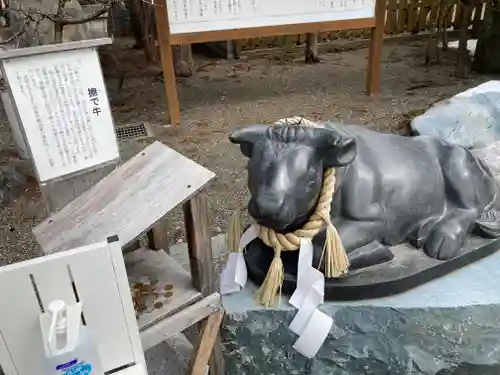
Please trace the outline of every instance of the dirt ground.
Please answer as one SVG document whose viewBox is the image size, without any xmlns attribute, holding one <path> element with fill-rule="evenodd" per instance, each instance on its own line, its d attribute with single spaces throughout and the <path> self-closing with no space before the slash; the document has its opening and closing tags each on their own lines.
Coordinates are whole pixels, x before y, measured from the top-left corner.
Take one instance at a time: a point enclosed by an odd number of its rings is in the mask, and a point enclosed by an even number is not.
<svg viewBox="0 0 500 375">
<path fill-rule="evenodd" d="M 165 125 L 166 107 L 162 81 L 157 67 L 146 69 L 142 52 L 133 50 L 121 43 L 119 53 L 121 64 L 127 73 L 122 92 L 112 94 L 113 113 L 117 125 L 143 121 L 151 123 L 159 140 L 215 172 L 218 178 L 210 190 L 210 221 L 215 234 L 224 231 L 229 216 L 237 209 L 244 210 L 247 200 L 245 161 L 238 148 L 229 142 L 227 136 L 232 130 L 255 123 L 270 123 L 283 117 L 300 115 L 312 119 L 333 119 L 351 123 L 361 123 L 383 132 L 405 132 L 402 124 L 409 114 L 425 109 L 434 102 L 448 97 L 492 78 L 472 74 L 467 79 L 459 80 L 454 77 L 454 55 L 449 52 L 442 65 L 427 66 L 423 65 L 425 46 L 424 42 L 412 42 L 399 45 L 386 46 L 383 53 L 381 95 L 371 98 L 364 95 L 368 50 L 364 49 L 323 55 L 321 64 L 305 65 L 302 58 L 293 59 L 272 57 L 256 59 L 243 58 L 236 61 L 200 61 L 200 69 L 194 77 L 180 80 L 178 85 L 183 117 L 183 129 L 179 132 Z M 32 179 L 22 197 L 7 207 L 1 208 L 0 229 L 0 264 L 15 262 L 35 256 L 38 248 L 30 229 L 46 216 L 35 183 Z M 178 242 L 184 238 L 181 211 L 177 208 L 168 217 L 171 243 Z M 132 141 L 120 144 L 124 161 L 146 146 L 147 142 Z M 8 124 L 4 115 L 0 124 L 0 141 L 5 142 L 8 138 Z M 7 152 L 0 157 L 0 166 L 12 163 L 25 168 Z M 110 66 L 108 61 L 104 61 L 104 66 Z"/>
</svg>

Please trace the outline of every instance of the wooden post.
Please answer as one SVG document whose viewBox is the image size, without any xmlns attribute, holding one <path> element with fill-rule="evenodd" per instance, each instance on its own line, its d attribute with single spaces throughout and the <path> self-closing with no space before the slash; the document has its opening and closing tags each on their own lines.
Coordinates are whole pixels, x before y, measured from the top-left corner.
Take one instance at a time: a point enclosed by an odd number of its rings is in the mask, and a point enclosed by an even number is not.
<svg viewBox="0 0 500 375">
<path fill-rule="evenodd" d="M 206 192 L 202 191 L 184 204 L 184 215 L 190 264 L 194 287 L 207 297 L 214 292 L 215 288 L 213 277 L 213 262 L 211 240 L 211 232 L 208 225 L 208 202 Z"/>
<path fill-rule="evenodd" d="M 307 33 L 306 35 L 305 58 L 305 62 L 308 63 L 318 63 L 320 60 L 318 56 L 318 37 L 319 37 L 318 33 Z"/>
<path fill-rule="evenodd" d="M 223 311 L 217 311 L 209 315 L 201 324 L 201 338 L 198 342 L 194 350 L 195 354 L 189 366 L 188 374 L 193 375 L 204 375 L 206 372 L 206 367 L 212 353 L 214 346 L 216 345 L 219 338 L 219 329 L 223 315 Z M 223 371 L 218 374 L 222 375 Z"/>
<path fill-rule="evenodd" d="M 180 126 L 181 122 L 181 116 L 173 61 L 172 46 L 170 42 L 170 33 L 166 0 L 158 0 L 158 3 L 154 3 L 156 25 L 160 49 L 165 92 L 168 105 L 169 119 L 166 119 L 174 126 Z"/>
<path fill-rule="evenodd" d="M 188 245 L 189 257 L 192 278 L 195 288 L 207 296 L 213 293 L 215 288 L 211 239 L 211 232 L 208 225 L 208 202 L 206 192 L 201 191 L 194 197 L 184 204 L 184 218 Z M 219 375 L 223 374 L 223 364 L 221 344 L 219 338 L 215 338 L 210 363 L 210 375 Z M 189 332 L 191 341 L 196 335 L 196 331 Z M 197 330 L 198 327 L 192 327 Z"/>
<path fill-rule="evenodd" d="M 366 86 L 366 90 L 368 95 L 380 93 L 380 84 L 381 56 L 385 26 L 386 6 L 387 0 L 377 0 L 375 11 L 375 25 L 371 31 L 371 40 L 369 49 L 368 68 L 368 73 Z"/>
<path fill-rule="evenodd" d="M 148 246 L 149 248 L 157 251 L 162 250 L 169 254 L 170 254 L 168 236 L 168 227 L 165 220 L 161 219 L 151 230 L 149 230 L 147 234 Z"/>
</svg>

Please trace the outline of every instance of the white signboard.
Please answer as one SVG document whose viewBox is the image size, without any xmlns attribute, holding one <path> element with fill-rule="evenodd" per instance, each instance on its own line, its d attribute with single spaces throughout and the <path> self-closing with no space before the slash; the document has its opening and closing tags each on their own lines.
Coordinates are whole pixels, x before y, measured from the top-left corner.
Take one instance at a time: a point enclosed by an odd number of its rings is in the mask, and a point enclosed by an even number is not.
<svg viewBox="0 0 500 375">
<path fill-rule="evenodd" d="M 27 142 L 30 148 L 40 181 L 43 182 L 90 168 L 94 166 L 115 160 L 120 156 L 111 113 L 96 48 L 83 48 L 72 50 L 27 56 L 3 60 L 3 64 L 7 80 L 17 108 Z"/>
<path fill-rule="evenodd" d="M 375 0 L 167 0 L 168 15 L 171 34 L 193 33 L 198 32 L 284 25 L 371 18 L 375 16 Z"/>
</svg>

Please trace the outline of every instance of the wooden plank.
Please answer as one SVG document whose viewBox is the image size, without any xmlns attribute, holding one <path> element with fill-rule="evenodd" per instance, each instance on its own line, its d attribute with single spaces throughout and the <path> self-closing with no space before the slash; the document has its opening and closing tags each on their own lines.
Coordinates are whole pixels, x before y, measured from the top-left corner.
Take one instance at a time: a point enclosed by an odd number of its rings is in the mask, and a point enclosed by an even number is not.
<svg viewBox="0 0 500 375">
<path fill-rule="evenodd" d="M 69 51 L 79 49 L 89 48 L 112 44 L 112 39 L 108 37 L 104 37 L 102 38 L 92 39 L 56 44 L 34 46 L 16 49 L 4 50 L 0 50 L 0 60 L 24 57 L 58 52 Z"/>
<path fill-rule="evenodd" d="M 168 103 L 169 122 L 174 126 L 181 126 L 181 119 L 180 106 L 177 89 L 173 60 L 172 43 L 171 38 L 166 0 L 157 0 L 153 7 L 155 12 L 155 20 L 160 50 L 164 82 L 165 95 Z"/>
<path fill-rule="evenodd" d="M 162 250 L 169 254 L 168 226 L 166 220 L 162 219 L 148 232 L 148 248 L 155 250 Z"/>
<path fill-rule="evenodd" d="M 184 206 L 184 216 L 188 247 L 191 272 L 194 287 L 204 295 L 206 296 L 215 292 L 215 282 L 214 278 L 211 233 L 208 224 L 208 201 L 206 193 L 202 191 L 188 201 Z"/>
<path fill-rule="evenodd" d="M 55 213 L 63 208 L 72 201 L 96 184 L 114 170 L 118 164 L 116 161 L 103 166 L 98 166 L 93 170 L 67 178 L 53 182 L 49 182 L 41 185 L 40 187 L 47 209 L 49 213 Z"/>
<path fill-rule="evenodd" d="M 486 3 L 482 2 L 476 6 L 474 10 L 473 23 L 473 27 L 472 32 L 474 37 L 478 37 L 480 32 L 482 21 L 483 8 L 485 4 Z"/>
<path fill-rule="evenodd" d="M 462 24 L 462 21 L 464 13 L 464 9 L 463 5 L 461 1 L 458 1 L 456 5 L 454 5 L 454 15 L 452 23 L 454 29 L 460 29 Z"/>
<path fill-rule="evenodd" d="M 408 0 L 399 0 L 398 19 L 398 32 L 403 34 L 406 30 L 407 25 L 408 21 Z"/>
<path fill-rule="evenodd" d="M 159 321 L 176 313 L 185 307 L 198 301 L 204 296 L 193 287 L 190 274 L 181 267 L 174 259 L 164 252 L 160 251 L 156 252 L 146 248 L 142 248 L 131 253 L 125 255 L 125 264 L 129 280 L 133 284 L 145 279 L 158 283 L 160 289 L 165 285 L 171 285 L 172 296 L 166 300 L 168 302 L 162 304 L 161 308 L 155 308 L 145 312 L 138 314 L 138 324 L 140 332 L 147 329 L 155 324 Z M 152 295 L 147 297 L 144 305 L 153 306 L 157 296 Z"/>
<path fill-rule="evenodd" d="M 431 1 L 431 7 L 430 11 L 429 22 L 431 25 L 433 24 L 437 26 L 438 24 L 438 15 L 439 5 L 437 2 L 433 1 Z M 435 31 L 436 33 L 436 27 L 434 27 L 434 29 L 430 28 L 427 30 L 434 33 Z"/>
<path fill-rule="evenodd" d="M 213 294 L 167 318 L 149 327 L 140 332 L 143 349 L 147 350 L 157 345 L 173 335 L 180 332 L 202 320 L 214 312 L 222 309 L 220 296 L 217 292 Z"/>
<path fill-rule="evenodd" d="M 397 19 L 397 11 L 398 7 L 397 0 L 388 0 L 387 11 L 387 17 L 385 27 L 385 33 L 388 34 L 392 34 L 396 32 L 397 28 L 396 29 Z"/>
<path fill-rule="evenodd" d="M 375 18 L 362 18 L 364 19 L 333 21 L 275 26 L 247 28 L 228 30 L 220 30 L 195 33 L 187 33 L 170 35 L 170 43 L 174 45 L 200 43 L 217 41 L 231 39 L 244 39 L 257 38 L 269 36 L 290 35 L 298 33 L 313 33 L 326 31 L 371 28 L 375 25 Z"/>
<path fill-rule="evenodd" d="M 413 33 L 415 30 L 417 22 L 418 13 L 418 9 L 417 4 L 418 6 L 418 0 L 410 0 L 408 11 L 408 26 L 407 31 Z"/>
<path fill-rule="evenodd" d="M 159 142 L 155 142 L 140 153 L 115 170 L 96 185 L 61 210 L 44 221 L 33 230 L 38 242 L 45 253 L 62 251 L 101 241 L 112 235 L 118 234 L 123 248 L 151 228 L 172 209 L 195 194 L 214 178 L 215 174 Z"/>
<path fill-rule="evenodd" d="M 223 311 L 218 311 L 213 313 L 207 318 L 202 323 L 201 338 L 195 350 L 195 356 L 189 366 L 188 373 L 192 375 L 205 375 L 207 365 L 212 353 L 213 347 L 218 336 L 219 330 L 223 315 Z"/>
<path fill-rule="evenodd" d="M 418 20 L 417 31 L 419 32 L 428 29 L 427 20 L 430 10 L 432 0 L 422 0 L 420 4 L 420 10 Z"/>
<path fill-rule="evenodd" d="M 453 21 L 458 9 L 456 5 L 443 5 L 446 10 L 446 16 L 445 16 L 447 27 L 453 26 Z M 459 28 L 454 28 L 457 29 Z"/>
<path fill-rule="evenodd" d="M 367 77 L 366 90 L 369 95 L 379 93 L 380 89 L 381 54 L 382 53 L 382 49 L 384 33 L 385 15 L 386 5 L 386 0 L 377 0 L 376 10 L 376 25 L 372 28 L 368 62 L 368 72 Z"/>
</svg>

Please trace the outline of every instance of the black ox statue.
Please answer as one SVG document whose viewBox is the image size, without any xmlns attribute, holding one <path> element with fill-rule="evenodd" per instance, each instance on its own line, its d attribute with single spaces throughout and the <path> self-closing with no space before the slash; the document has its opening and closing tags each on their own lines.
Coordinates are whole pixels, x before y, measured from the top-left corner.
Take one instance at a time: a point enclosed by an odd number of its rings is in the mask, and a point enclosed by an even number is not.
<svg viewBox="0 0 500 375">
<path fill-rule="evenodd" d="M 318 200 L 325 168 L 336 167 L 336 184 L 331 207 L 332 222 L 337 229 L 350 261 L 349 274 L 340 278 L 326 280 L 325 289 L 326 299 L 349 300 L 385 296 L 403 291 L 467 265 L 496 251 L 500 244 L 500 188 L 487 166 L 464 148 L 448 144 L 438 139 L 424 136 L 410 137 L 379 133 L 360 126 L 347 126 L 325 123 L 324 128 L 289 125 L 255 125 L 237 131 L 230 135 L 231 142 L 239 144 L 242 152 L 248 159 L 248 185 L 251 197 L 248 207 L 249 214 L 260 224 L 281 233 L 287 233 L 299 228 L 307 221 Z M 261 285 L 275 253 L 259 239 L 254 239 L 244 251 L 250 279 Z M 283 290 L 287 295 L 294 291 L 296 283 L 298 251 L 282 253 L 285 272 Z M 314 238 L 314 266 L 318 267 L 325 237 L 324 232 Z"/>
</svg>

